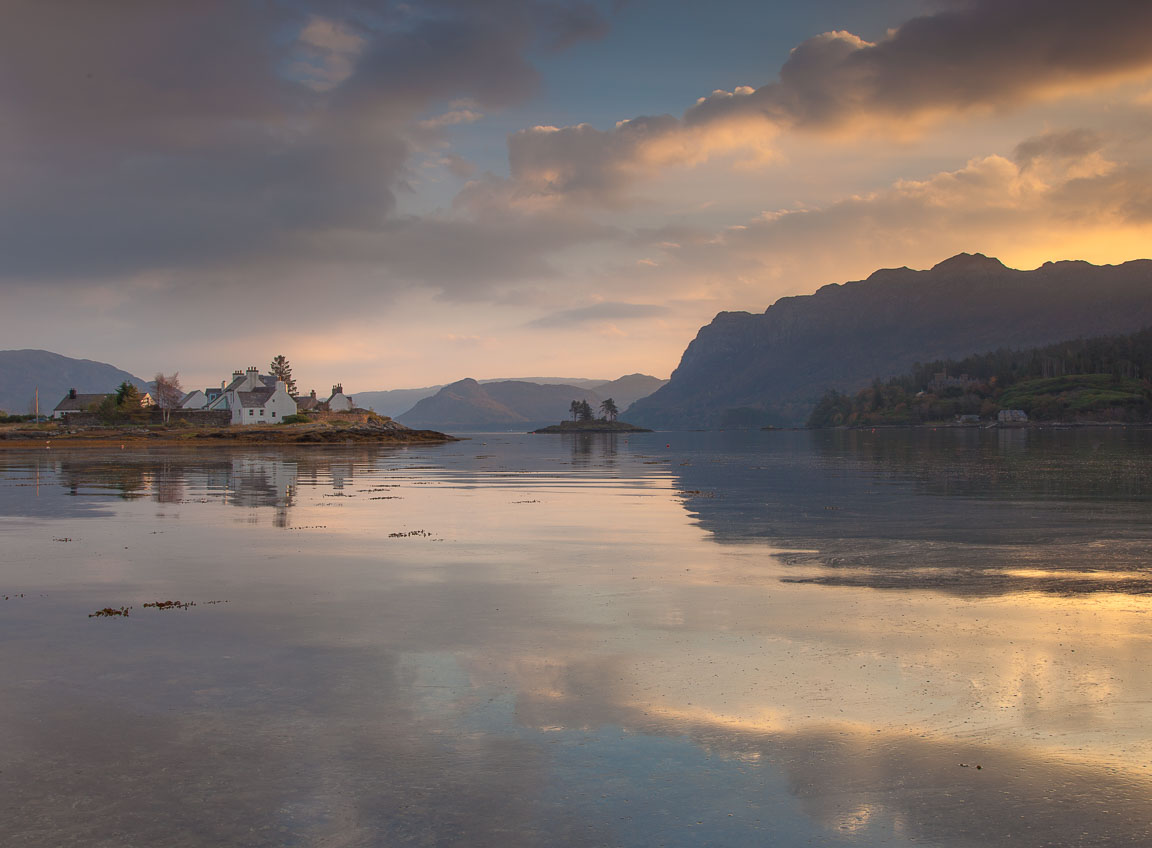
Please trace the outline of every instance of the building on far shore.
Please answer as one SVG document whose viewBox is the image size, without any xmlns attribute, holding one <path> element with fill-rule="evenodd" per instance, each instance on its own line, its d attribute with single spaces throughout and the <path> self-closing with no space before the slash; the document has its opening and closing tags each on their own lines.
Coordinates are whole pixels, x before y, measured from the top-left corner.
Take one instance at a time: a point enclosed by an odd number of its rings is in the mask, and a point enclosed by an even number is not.
<svg viewBox="0 0 1152 848">
<path fill-rule="evenodd" d="M 209 404 L 209 400 L 205 392 L 197 389 L 184 396 L 180 402 L 179 407 L 183 409 L 203 409 L 207 408 Z"/>
<path fill-rule="evenodd" d="M 1028 423 L 1028 417 L 1024 410 L 1016 409 L 1004 409 L 999 411 L 997 417 L 998 423 Z"/>
<path fill-rule="evenodd" d="M 299 396 L 295 398 L 299 412 L 306 412 L 320 408 L 321 402 L 317 397 L 315 389 L 312 389 L 309 395 Z"/>
<path fill-rule="evenodd" d="M 343 384 L 339 383 L 334 385 L 333 384 L 331 396 L 326 400 L 328 411 L 335 412 L 339 412 L 348 411 L 354 408 L 353 398 L 351 396 L 344 394 Z"/>
<path fill-rule="evenodd" d="M 51 417 L 55 419 L 63 419 L 68 413 L 88 412 L 105 400 L 113 392 L 103 393 L 79 393 L 75 388 L 71 388 L 68 393 L 56 406 L 53 411 Z M 144 392 L 139 394 L 139 402 L 142 409 L 155 406 L 156 402 L 150 393 Z"/>
<path fill-rule="evenodd" d="M 280 423 L 284 418 L 297 413 L 297 404 L 288 391 L 285 383 L 270 375 L 260 375 L 256 367 L 250 367 L 245 371 L 234 370 L 232 381 L 222 387 L 219 397 L 209 403 L 208 408 L 215 410 L 231 410 L 231 424 L 246 425 Z"/>
<path fill-rule="evenodd" d="M 56 406 L 53 411 L 51 417 L 55 419 L 62 419 L 67 414 L 73 412 L 85 412 L 99 404 L 107 397 L 108 393 L 79 393 L 73 387 Z"/>
</svg>

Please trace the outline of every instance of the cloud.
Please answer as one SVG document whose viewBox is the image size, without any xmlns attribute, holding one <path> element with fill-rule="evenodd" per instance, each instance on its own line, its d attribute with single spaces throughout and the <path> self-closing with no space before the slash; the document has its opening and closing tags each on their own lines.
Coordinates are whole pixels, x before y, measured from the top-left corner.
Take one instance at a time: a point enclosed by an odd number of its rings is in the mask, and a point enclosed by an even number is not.
<svg viewBox="0 0 1152 848">
<path fill-rule="evenodd" d="M 1100 135 L 1090 129 L 1078 128 L 1064 131 L 1052 131 L 1024 140 L 1017 145 L 1013 153 L 1013 159 L 1025 170 L 1037 160 L 1056 158 L 1061 159 L 1080 158 L 1103 148 L 1104 142 Z"/>
<path fill-rule="evenodd" d="M 645 318 L 668 314 L 668 308 L 660 305 L 619 302 L 602 302 L 589 306 L 558 311 L 529 322 L 524 326 L 537 329 L 546 329 L 564 327 L 571 327 L 583 324 Z"/>
<path fill-rule="evenodd" d="M 757 163 L 773 159 L 772 142 L 783 132 L 906 134 L 920 123 L 973 110 L 1006 109 L 1152 71 L 1152 5 L 1142 0 L 1107 0 L 1089 5 L 1077 0 L 974 0 L 909 20 L 874 44 L 842 30 L 824 33 L 797 45 L 781 69 L 778 80 L 757 88 L 745 86 L 704 96 L 679 118 L 670 115 L 644 116 L 618 123 L 612 130 L 598 130 L 587 125 L 528 128 L 509 137 L 509 158 L 512 172 L 525 191 L 562 194 L 596 202 L 620 203 L 620 194 L 634 181 L 670 165 L 691 165 L 716 155 L 737 152 Z"/>
<path fill-rule="evenodd" d="M 1081 258 L 1110 262 L 1117 251 L 1129 259 L 1143 255 L 1152 216 L 1152 167 L 1146 162 L 1118 163 L 1103 157 L 1099 139 L 1087 131 L 1049 133 L 1020 143 L 1015 160 L 996 154 L 975 157 L 958 169 L 939 172 L 921 180 L 898 180 L 885 188 L 818 207 L 765 212 L 738 225 L 719 230 L 686 227 L 662 228 L 643 233 L 638 248 L 662 254 L 660 269 L 650 272 L 665 281 L 678 277 L 690 280 L 725 279 L 723 298 L 730 302 L 764 296 L 766 286 L 779 294 L 802 293 L 822 281 L 849 279 L 878 267 L 929 265 L 955 252 L 976 250 L 997 255 L 1022 267 L 1048 259 Z"/>
<path fill-rule="evenodd" d="M 603 34 L 588 3 L 538 0 L 432 0 L 419 4 L 359 0 L 289 3 L 236 3 L 218 0 L 99 4 L 80 0 L 19 4 L 7 10 L 0 34 L 0 180 L 0 279 L 21 283 L 74 285 L 147 272 L 250 267 L 261 260 L 326 263 L 342 258 L 330 252 L 334 245 L 375 234 L 387 242 L 399 193 L 407 191 L 411 156 L 427 137 L 449 126 L 478 119 L 483 111 L 519 102 L 536 90 L 539 75 L 526 57 L 533 51 Z M 455 158 L 447 164 L 457 174 L 468 169 Z"/>
</svg>

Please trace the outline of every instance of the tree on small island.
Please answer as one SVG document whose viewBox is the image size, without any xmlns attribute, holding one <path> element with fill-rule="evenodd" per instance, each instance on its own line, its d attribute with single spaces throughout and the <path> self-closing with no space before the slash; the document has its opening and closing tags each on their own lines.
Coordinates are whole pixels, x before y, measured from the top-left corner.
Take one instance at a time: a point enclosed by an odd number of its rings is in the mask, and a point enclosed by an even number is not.
<svg viewBox="0 0 1152 848">
<path fill-rule="evenodd" d="M 584 422 L 589 422 L 594 420 L 593 410 L 587 400 L 573 400 L 570 405 L 570 411 L 575 421 Z"/>
<path fill-rule="evenodd" d="M 606 398 L 600 405 L 600 409 L 606 420 L 615 421 L 619 413 L 618 407 L 617 406 L 612 398 Z"/>
</svg>

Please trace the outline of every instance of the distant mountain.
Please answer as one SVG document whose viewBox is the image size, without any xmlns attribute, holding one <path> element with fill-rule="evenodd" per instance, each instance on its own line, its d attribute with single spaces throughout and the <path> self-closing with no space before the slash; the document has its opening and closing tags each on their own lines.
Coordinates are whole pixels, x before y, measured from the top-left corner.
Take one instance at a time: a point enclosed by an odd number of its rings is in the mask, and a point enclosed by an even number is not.
<svg viewBox="0 0 1152 848">
<path fill-rule="evenodd" d="M 1152 260 L 1138 260 L 1114 266 L 1095 266 L 1083 261 L 1050 262 L 1032 271 L 1011 270 L 995 259 L 978 254 L 959 254 L 924 272 L 905 268 L 878 270 L 866 280 L 825 286 L 812 295 L 782 298 L 761 314 L 722 312 L 691 341 L 668 385 L 629 407 L 621 416 L 638 425 L 664 428 L 800 424 L 827 388 L 853 392 L 872 381 L 908 371 L 917 362 L 954 358 L 1003 347 L 1019 348 L 1039 346 L 1078 337 L 1132 332 L 1152 324 Z"/>
<path fill-rule="evenodd" d="M 411 409 L 419 401 L 436 394 L 443 386 L 376 391 L 359 391 L 352 394 L 355 405 L 360 408 L 373 410 L 381 415 L 397 418 L 403 413 Z"/>
<path fill-rule="evenodd" d="M 551 385 L 567 385 L 585 388 L 594 388 L 609 381 L 602 379 L 559 377 L 504 377 L 500 378 L 482 379 L 478 383 L 485 384 L 499 382 L 526 382 Z"/>
<path fill-rule="evenodd" d="M 583 387 L 559 384 L 542 384 L 520 381 L 501 381 L 482 384 L 474 379 L 468 378 L 446 386 L 435 395 L 420 401 L 408 412 L 397 419 L 408 426 L 422 429 L 431 428 L 448 431 L 529 430 L 555 423 L 569 416 L 569 408 L 572 400 L 587 400 L 595 409 L 604 398 L 598 393 Z"/>
<path fill-rule="evenodd" d="M 587 386 L 604 398 L 612 398 L 619 409 L 624 409 L 636 401 L 651 394 L 669 382 L 647 375 L 636 373 L 621 377 L 615 380 Z"/>
<path fill-rule="evenodd" d="M 429 387 L 357 392 L 353 395 L 357 407 L 373 410 L 379 414 L 395 418 L 412 409 L 417 402 L 434 395 L 442 389 L 442 384 Z M 573 378 L 550 378 L 528 377 L 526 378 L 499 378 L 479 380 L 481 384 L 512 381 L 545 384 L 560 384 L 588 388 L 593 388 L 606 382 L 601 379 Z M 616 398 L 618 406 L 622 408 L 624 404 Z M 634 398 L 624 402 L 631 403 Z"/>
<path fill-rule="evenodd" d="M 112 392 L 120 383 L 127 381 L 142 389 L 147 390 L 147 382 L 127 372 L 108 364 L 84 359 L 75 359 L 44 350 L 24 349 L 0 351 L 0 409 L 16 414 L 29 412 L 37 387 L 39 391 L 41 413 L 49 413 L 72 387 L 82 393 Z"/>
</svg>

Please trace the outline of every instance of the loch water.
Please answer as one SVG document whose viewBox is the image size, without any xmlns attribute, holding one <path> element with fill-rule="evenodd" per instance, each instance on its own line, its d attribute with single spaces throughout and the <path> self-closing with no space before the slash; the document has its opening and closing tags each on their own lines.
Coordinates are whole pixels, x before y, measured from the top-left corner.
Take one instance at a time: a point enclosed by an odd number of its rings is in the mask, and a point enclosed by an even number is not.
<svg viewBox="0 0 1152 848">
<path fill-rule="evenodd" d="M 475 434 L 463 442 L 415 447 L 61 449 L 0 452 L 0 840 L 6 846 L 1057 846 L 1152 845 L 1152 430 L 1090 429 L 667 433 L 567 436 Z"/>
</svg>

